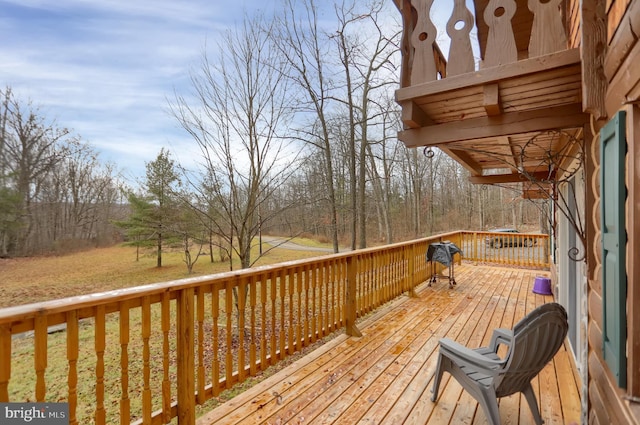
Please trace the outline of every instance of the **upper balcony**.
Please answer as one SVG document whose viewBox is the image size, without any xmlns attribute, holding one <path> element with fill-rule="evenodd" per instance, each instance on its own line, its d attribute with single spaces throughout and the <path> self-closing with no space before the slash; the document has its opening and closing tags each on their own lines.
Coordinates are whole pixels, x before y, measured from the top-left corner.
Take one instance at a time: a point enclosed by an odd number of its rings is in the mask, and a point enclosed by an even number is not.
<svg viewBox="0 0 640 425">
<path fill-rule="evenodd" d="M 474 0 L 475 16 L 465 5 L 465 0 L 457 0 L 446 26 L 450 44 L 447 60 L 436 42 L 436 28 L 430 18 L 432 0 L 394 0 L 402 15 L 404 29 L 401 86 L 396 93 L 396 99 L 401 106 L 404 129 L 398 136 L 409 147 L 438 147 L 469 169 L 474 183 L 498 183 L 523 181 L 523 174 L 550 181 L 559 166 L 558 155 L 562 156 L 581 135 L 588 116 L 583 111 L 583 83 L 580 48 L 568 48 L 577 42 L 567 40 L 566 22 L 575 21 L 566 17 L 565 1 L 553 0 L 545 2 L 521 0 Z M 475 21 L 480 58 L 477 64 L 473 53 L 471 31 Z"/>
</svg>

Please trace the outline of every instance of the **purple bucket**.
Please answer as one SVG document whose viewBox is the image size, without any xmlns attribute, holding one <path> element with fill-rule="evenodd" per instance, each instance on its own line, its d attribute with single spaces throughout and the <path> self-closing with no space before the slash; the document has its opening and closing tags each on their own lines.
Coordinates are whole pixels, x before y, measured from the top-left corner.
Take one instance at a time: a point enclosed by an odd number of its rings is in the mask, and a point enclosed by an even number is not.
<svg viewBox="0 0 640 425">
<path fill-rule="evenodd" d="M 543 295 L 551 295 L 552 293 L 551 286 L 551 282 L 550 278 L 539 276 L 535 278 L 532 292 Z"/>
</svg>

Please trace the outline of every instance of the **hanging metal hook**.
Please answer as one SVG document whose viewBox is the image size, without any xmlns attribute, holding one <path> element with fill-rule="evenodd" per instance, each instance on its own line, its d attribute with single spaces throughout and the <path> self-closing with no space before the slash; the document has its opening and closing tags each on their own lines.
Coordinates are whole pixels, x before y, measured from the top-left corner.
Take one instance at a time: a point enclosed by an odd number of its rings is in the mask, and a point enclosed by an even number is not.
<svg viewBox="0 0 640 425">
<path fill-rule="evenodd" d="M 576 247 L 571 247 L 568 251 L 568 256 L 572 261 L 576 262 L 583 261 L 586 257 L 586 253 L 584 252 L 581 253 L 580 249 Z"/>
<path fill-rule="evenodd" d="M 435 156 L 435 152 L 433 150 L 430 146 L 428 146 L 424 148 L 423 153 L 427 158 L 431 159 Z"/>
</svg>

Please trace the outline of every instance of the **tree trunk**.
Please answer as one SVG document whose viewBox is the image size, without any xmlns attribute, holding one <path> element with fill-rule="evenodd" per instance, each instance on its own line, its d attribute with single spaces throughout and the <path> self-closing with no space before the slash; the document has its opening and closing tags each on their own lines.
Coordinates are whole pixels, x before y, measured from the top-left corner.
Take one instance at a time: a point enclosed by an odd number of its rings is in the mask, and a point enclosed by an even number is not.
<svg viewBox="0 0 640 425">
<path fill-rule="evenodd" d="M 162 245 L 163 239 L 162 241 L 162 236 L 161 232 L 158 236 L 157 243 L 157 266 L 158 268 L 162 267 Z"/>
</svg>

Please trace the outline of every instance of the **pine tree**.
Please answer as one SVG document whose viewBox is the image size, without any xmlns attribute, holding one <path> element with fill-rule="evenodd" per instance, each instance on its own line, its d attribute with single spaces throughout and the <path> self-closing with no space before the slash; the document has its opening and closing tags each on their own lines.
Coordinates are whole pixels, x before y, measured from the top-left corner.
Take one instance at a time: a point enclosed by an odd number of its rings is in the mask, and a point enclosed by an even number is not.
<svg viewBox="0 0 640 425">
<path fill-rule="evenodd" d="M 155 160 L 146 164 L 146 178 L 143 195 L 137 195 L 131 192 L 127 195 L 132 212 L 128 220 L 119 222 L 115 224 L 124 229 L 130 239 L 129 244 L 139 247 L 156 247 L 157 267 L 162 267 L 162 254 L 165 247 L 180 241 L 180 236 L 176 231 L 178 222 L 180 218 L 180 205 L 177 191 L 181 184 L 180 177 L 176 170 L 175 162 L 170 158 L 170 154 L 163 147 Z"/>
</svg>

